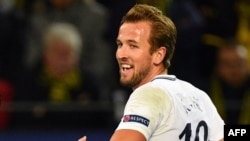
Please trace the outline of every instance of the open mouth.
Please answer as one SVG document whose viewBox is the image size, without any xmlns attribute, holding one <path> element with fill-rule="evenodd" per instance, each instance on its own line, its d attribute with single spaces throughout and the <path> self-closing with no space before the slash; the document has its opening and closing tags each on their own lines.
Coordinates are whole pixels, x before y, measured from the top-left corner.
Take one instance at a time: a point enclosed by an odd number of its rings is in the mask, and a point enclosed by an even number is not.
<svg viewBox="0 0 250 141">
<path fill-rule="evenodd" d="M 122 70 L 124 71 L 128 70 L 132 68 L 132 66 L 127 64 L 122 64 L 124 65 L 121 65 Z"/>
<path fill-rule="evenodd" d="M 131 71 L 133 67 L 131 66 L 133 65 L 123 64 L 121 66 L 121 72 L 124 73 L 129 73 L 130 71 L 130 69 Z"/>
</svg>

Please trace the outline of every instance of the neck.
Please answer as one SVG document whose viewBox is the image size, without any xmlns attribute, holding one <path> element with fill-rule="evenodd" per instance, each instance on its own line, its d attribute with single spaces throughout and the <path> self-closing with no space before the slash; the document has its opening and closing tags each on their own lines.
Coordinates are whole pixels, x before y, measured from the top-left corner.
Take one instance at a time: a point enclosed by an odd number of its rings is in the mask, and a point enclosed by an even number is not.
<svg viewBox="0 0 250 141">
<path fill-rule="evenodd" d="M 158 75 L 166 75 L 168 71 L 166 70 L 168 69 L 163 68 L 161 69 L 160 69 L 156 71 L 151 73 L 146 77 L 137 85 L 132 88 L 133 91 L 137 88 L 149 82 L 155 77 Z"/>
</svg>

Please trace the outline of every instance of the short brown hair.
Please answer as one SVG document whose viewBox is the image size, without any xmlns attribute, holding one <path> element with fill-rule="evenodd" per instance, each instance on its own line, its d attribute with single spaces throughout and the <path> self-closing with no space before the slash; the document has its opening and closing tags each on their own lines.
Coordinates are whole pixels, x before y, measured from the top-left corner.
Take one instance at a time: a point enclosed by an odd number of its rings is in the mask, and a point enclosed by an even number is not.
<svg viewBox="0 0 250 141">
<path fill-rule="evenodd" d="M 136 4 L 131 8 L 123 18 L 121 22 L 121 24 L 125 23 L 126 22 L 132 22 L 147 21 L 152 24 L 151 25 L 151 32 L 149 40 L 149 42 L 151 45 L 151 53 L 152 53 L 157 49 L 162 46 L 166 47 L 167 51 L 167 53 L 164 59 L 164 66 L 169 69 L 170 63 L 170 59 L 171 61 L 175 48 L 176 39 L 177 33 L 176 28 L 174 24 L 171 19 L 164 15 L 160 10 L 155 7 L 149 5 L 143 4 Z"/>
</svg>

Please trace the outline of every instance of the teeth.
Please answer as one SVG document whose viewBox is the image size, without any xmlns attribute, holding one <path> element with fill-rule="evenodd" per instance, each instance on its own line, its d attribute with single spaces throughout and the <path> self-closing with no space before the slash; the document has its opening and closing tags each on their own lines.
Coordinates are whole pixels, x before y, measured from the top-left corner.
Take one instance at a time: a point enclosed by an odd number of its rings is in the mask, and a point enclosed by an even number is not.
<svg viewBox="0 0 250 141">
<path fill-rule="evenodd" d="M 131 66 L 126 64 L 123 64 L 122 67 L 123 69 L 127 69 L 131 68 Z"/>
</svg>

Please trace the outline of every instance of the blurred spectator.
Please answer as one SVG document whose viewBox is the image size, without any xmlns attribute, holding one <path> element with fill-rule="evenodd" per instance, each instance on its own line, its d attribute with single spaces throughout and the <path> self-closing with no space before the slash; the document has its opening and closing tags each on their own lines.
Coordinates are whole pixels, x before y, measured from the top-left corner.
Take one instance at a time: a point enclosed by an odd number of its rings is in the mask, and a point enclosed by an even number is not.
<svg viewBox="0 0 250 141">
<path fill-rule="evenodd" d="M 76 127 L 81 126 L 91 123 L 90 121 L 96 122 L 96 113 L 88 113 L 88 116 L 83 116 L 86 111 L 82 110 L 76 112 L 71 110 L 65 110 L 77 104 L 90 105 L 100 100 L 100 82 L 99 78 L 95 73 L 88 70 L 80 64 L 80 54 L 83 47 L 81 35 L 76 28 L 72 24 L 59 22 L 51 23 L 46 29 L 42 37 L 42 43 L 43 47 L 41 53 L 41 57 L 35 66 L 31 69 L 26 69 L 21 76 L 19 84 L 15 88 L 16 91 L 14 97 L 15 102 L 12 104 L 16 107 L 13 112 L 11 117 L 10 128 L 42 128 L 47 127 L 51 128 L 55 126 L 58 128 L 72 126 Z M 20 110 L 18 107 L 26 106 L 29 105 L 29 110 Z M 52 109 L 58 106 L 62 106 L 61 109 L 53 110 Z M 64 119 L 60 117 L 64 115 Z M 17 107 L 14 105 L 20 105 Z"/>
<path fill-rule="evenodd" d="M 13 0 L 0 0 L 0 63 L 1 77 L 3 77 L 8 80 L 12 85 L 16 82 L 16 78 L 20 75 L 20 71 L 22 70 L 22 64 L 24 45 L 24 37 L 26 30 L 26 18 L 24 12 L 16 7 L 14 4 Z"/>
<path fill-rule="evenodd" d="M 176 74 L 178 77 L 191 82 L 196 85 L 201 82 L 196 80 L 199 80 L 200 74 L 200 70 L 199 72 L 200 67 L 198 63 L 200 52 L 198 52 L 198 51 L 200 47 L 201 36 L 203 32 L 205 24 L 204 18 L 201 14 L 194 2 L 193 0 L 174 0 L 170 2 L 169 11 L 169 15 L 172 19 L 176 26 L 178 32 L 177 37 L 177 39 L 175 51 L 176 53 L 172 60 L 172 64 L 170 68 L 169 72 L 172 73 Z M 188 68 L 184 72 L 183 68 Z"/>
<path fill-rule="evenodd" d="M 211 78 L 211 84 L 208 91 L 212 99 L 217 107 L 220 114 L 223 118 L 227 124 L 250 124 L 250 77 L 247 65 L 247 51 L 245 47 L 231 39 L 230 40 L 226 40 L 223 44 L 218 47 L 215 69 L 213 74 Z"/>
<path fill-rule="evenodd" d="M 249 41 L 250 33 L 250 0 L 237 0 L 236 6 L 239 22 L 238 20 L 237 32 L 236 36 L 240 43 L 247 47 L 248 52 L 250 52 L 250 40 Z M 249 67 L 250 65 L 250 53 L 248 55 Z M 249 68 L 250 70 L 250 67 Z"/>
<path fill-rule="evenodd" d="M 204 18 L 206 23 L 205 26 L 206 26 L 204 31 L 206 35 L 207 34 L 214 34 L 221 37 L 226 38 L 234 36 L 236 32 L 237 23 L 238 23 L 236 10 L 235 7 L 235 3 L 238 1 L 232 0 L 194 0 L 200 12 Z"/>
<path fill-rule="evenodd" d="M 73 25 L 66 23 L 53 23 L 47 29 L 43 37 L 43 48 L 41 60 L 38 63 L 31 71 L 28 70 L 23 76 L 19 89 L 17 89 L 17 100 L 30 101 L 58 102 L 64 102 L 79 101 L 87 103 L 98 100 L 100 96 L 100 86 L 98 77 L 92 72 L 90 72 L 84 68 L 85 66 L 80 65 L 80 55 L 82 48 L 82 44 L 81 35 Z"/>
<path fill-rule="evenodd" d="M 80 63 L 87 69 L 97 74 L 101 79 L 102 95 L 105 99 L 106 92 L 109 87 L 106 82 L 111 81 L 114 70 L 112 58 L 112 53 L 110 45 L 104 37 L 104 33 L 106 32 L 108 16 L 108 10 L 102 5 L 94 0 L 34 0 L 31 8 L 31 12 L 29 16 L 29 29 L 28 33 L 25 63 L 27 68 L 32 67 L 37 62 L 40 55 L 41 49 L 41 42 L 40 38 L 42 34 L 44 29 L 51 23 L 56 22 L 67 22 L 73 24 L 77 29 L 80 33 L 82 37 L 84 48 L 82 49 Z"/>
<path fill-rule="evenodd" d="M 213 71 L 214 62 L 215 60 L 216 48 L 222 44 L 220 43 L 223 43 L 224 38 L 228 38 L 235 37 L 238 20 L 237 13 L 235 7 L 235 3 L 238 1 L 232 0 L 194 0 L 200 12 L 203 17 L 205 22 L 205 26 L 201 37 L 201 43 L 198 52 L 199 57 L 198 60 L 198 64 L 201 74 L 205 79 L 206 81 Z"/>
<path fill-rule="evenodd" d="M 11 117 L 11 106 L 13 98 L 15 91 L 15 86 L 17 83 L 19 76 L 22 72 L 23 66 L 22 61 L 23 57 L 24 45 L 25 44 L 24 40 L 26 29 L 26 17 L 24 11 L 16 6 L 13 0 L 0 0 L 0 102 L 1 100 L 0 107 L 0 130 L 4 130 L 8 128 L 10 123 Z"/>
</svg>

